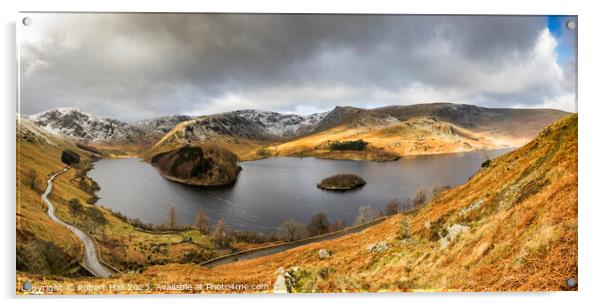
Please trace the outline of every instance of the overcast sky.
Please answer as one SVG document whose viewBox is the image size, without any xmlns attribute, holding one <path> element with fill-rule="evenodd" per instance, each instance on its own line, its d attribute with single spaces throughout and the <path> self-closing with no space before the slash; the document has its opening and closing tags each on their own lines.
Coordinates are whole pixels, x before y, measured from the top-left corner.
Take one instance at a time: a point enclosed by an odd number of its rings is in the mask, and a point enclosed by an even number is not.
<svg viewBox="0 0 602 307">
<path fill-rule="evenodd" d="M 32 24 L 27 27 L 20 24 L 20 57 L 21 113 L 31 114 L 58 107 L 72 106 L 97 115 L 129 121 L 171 114 L 201 115 L 250 108 L 302 114 L 327 111 L 339 104 L 367 108 L 441 101 L 472 104 L 489 107 L 542 107 L 576 111 L 576 33 L 565 26 L 569 17 L 439 16 L 178 14 L 31 14 Z"/>
</svg>

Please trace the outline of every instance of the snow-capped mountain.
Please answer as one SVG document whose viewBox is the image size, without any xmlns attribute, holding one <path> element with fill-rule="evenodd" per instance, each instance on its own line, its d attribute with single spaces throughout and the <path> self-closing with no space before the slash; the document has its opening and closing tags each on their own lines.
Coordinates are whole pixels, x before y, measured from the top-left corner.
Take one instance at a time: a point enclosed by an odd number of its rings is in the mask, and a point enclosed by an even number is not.
<svg viewBox="0 0 602 307">
<path fill-rule="evenodd" d="M 312 132 L 317 125 L 327 113 L 318 113 L 305 116 L 290 114 L 283 114 L 275 112 L 256 110 L 240 110 L 230 112 L 198 117 L 186 123 L 177 134 L 189 141 L 200 141 L 222 136 L 260 140 L 290 138 L 305 134 Z"/>
<path fill-rule="evenodd" d="M 191 144 L 198 142 L 234 145 L 247 148 L 252 148 L 265 141 L 269 143 L 274 142 L 286 141 L 335 128 L 371 130 L 399 124 L 414 118 L 424 117 L 445 122 L 477 132 L 485 132 L 491 135 L 497 134 L 514 138 L 531 138 L 542 127 L 566 113 L 560 111 L 544 109 L 495 109 L 445 103 L 432 103 L 415 105 L 393 106 L 371 109 L 338 106 L 329 112 L 311 114 L 306 116 L 257 110 L 241 110 L 197 117 L 192 117 L 181 115 L 166 116 L 140 121 L 130 124 L 115 119 L 101 118 L 74 108 L 60 108 L 29 116 L 32 122 L 46 131 L 59 134 L 70 140 L 81 142 L 125 143 L 147 145 L 158 148 L 167 144 L 170 149 L 172 144 Z"/>
<path fill-rule="evenodd" d="M 233 121 L 237 121 L 234 119 L 239 119 L 246 122 L 247 128 L 251 126 L 257 136 L 269 138 L 293 137 L 311 131 L 316 125 L 328 112 L 324 113 L 317 113 L 305 116 L 290 114 L 284 114 L 275 112 L 249 109 L 250 110 L 241 110 L 218 114 L 216 114 L 213 119 L 207 118 L 211 121 L 217 118 Z"/>
<path fill-rule="evenodd" d="M 114 119 L 101 118 L 74 108 L 58 108 L 48 111 L 39 113 L 29 116 L 30 120 L 43 129 L 49 132 L 58 134 L 75 141 L 88 142 L 104 142 L 108 143 L 121 142 L 134 142 L 140 138 L 142 134 L 142 129 Z"/>
<path fill-rule="evenodd" d="M 156 140 L 171 130 L 177 125 L 182 122 L 187 121 L 193 119 L 193 117 L 184 115 L 171 115 L 167 116 L 163 116 L 150 119 L 146 119 L 135 122 L 133 125 L 138 128 L 142 130 L 145 137 L 151 140 Z"/>
<path fill-rule="evenodd" d="M 168 132 L 181 122 L 186 121 L 193 119 L 193 117 L 184 115 L 170 115 L 168 116 L 163 116 L 150 119 L 141 120 L 134 123 L 134 127 L 135 126 L 145 131 L 150 131 L 155 132 L 166 133 Z"/>
<path fill-rule="evenodd" d="M 191 121 L 186 128 L 187 135 L 194 139 L 201 139 L 206 135 L 224 135 L 257 139 L 289 138 L 308 133 L 312 131 L 328 113 L 318 113 L 304 116 L 257 110 L 242 110 L 211 115 L 194 118 L 186 115 L 172 115 L 143 120 L 130 124 L 114 119 L 102 118 L 71 107 L 55 109 L 28 116 L 36 125 L 49 132 L 61 135 L 71 140 L 83 142 L 126 143 L 136 142 L 143 140 L 156 140 L 170 131 L 180 123 L 186 121 Z"/>
</svg>

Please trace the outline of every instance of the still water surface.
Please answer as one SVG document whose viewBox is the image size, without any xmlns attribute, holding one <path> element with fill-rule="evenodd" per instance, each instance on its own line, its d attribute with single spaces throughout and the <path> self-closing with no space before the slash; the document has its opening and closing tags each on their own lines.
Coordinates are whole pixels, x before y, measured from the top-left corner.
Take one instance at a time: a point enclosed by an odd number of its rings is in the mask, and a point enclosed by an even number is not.
<svg viewBox="0 0 602 307">
<path fill-rule="evenodd" d="M 212 224 L 223 218 L 228 226 L 236 229 L 269 232 L 276 231 L 283 220 L 290 218 L 306 223 L 316 213 L 325 212 L 330 222 L 343 218 L 349 226 L 353 222 L 360 206 L 370 206 L 381 211 L 389 199 L 411 197 L 418 188 L 435 184 L 458 185 L 463 183 L 478 170 L 485 157 L 482 152 L 463 153 L 413 157 L 391 162 L 353 161 L 282 157 L 240 163 L 243 169 L 233 186 L 214 189 L 205 189 L 187 186 L 169 181 L 163 178 L 154 167 L 136 158 L 103 160 L 96 162 L 93 170 L 88 173 L 101 187 L 99 204 L 147 223 L 160 224 L 165 223 L 169 207 L 176 207 L 179 224 L 192 224 L 200 208 L 209 216 Z M 329 192 L 316 188 L 316 183 L 325 177 L 340 173 L 354 173 L 363 177 L 367 183 L 363 188 L 347 192 Z M 490 159 L 511 150 L 501 149 L 487 152 Z"/>
</svg>

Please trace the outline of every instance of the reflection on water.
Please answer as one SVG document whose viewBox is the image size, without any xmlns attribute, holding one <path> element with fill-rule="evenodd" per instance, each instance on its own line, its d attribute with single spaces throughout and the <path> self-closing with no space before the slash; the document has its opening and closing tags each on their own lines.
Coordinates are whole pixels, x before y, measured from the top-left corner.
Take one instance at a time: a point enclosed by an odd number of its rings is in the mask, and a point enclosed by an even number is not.
<svg viewBox="0 0 602 307">
<path fill-rule="evenodd" d="M 353 161 L 281 157 L 240 163 L 243 168 L 234 186 L 212 189 L 204 189 L 171 182 L 165 179 L 150 165 L 135 158 L 125 159 L 101 160 L 95 163 L 95 168 L 88 174 L 101 185 L 99 204 L 148 223 L 161 224 L 165 222 L 169 208 L 175 205 L 179 224 L 192 224 L 199 209 L 205 211 L 213 224 L 222 218 L 232 229 L 275 231 L 284 219 L 293 218 L 307 223 L 311 216 L 324 211 L 331 222 L 342 218 L 351 225 L 360 206 L 370 206 L 381 211 L 389 199 L 411 197 L 418 188 L 434 184 L 455 185 L 463 183 L 478 170 L 485 157 L 482 152 L 465 153 L 411 157 L 392 162 Z M 324 191 L 316 188 L 316 183 L 325 177 L 339 173 L 354 173 L 363 177 L 367 183 L 363 188 L 343 193 Z M 509 148 L 487 152 L 488 156 L 492 158 L 509 151 Z"/>
</svg>

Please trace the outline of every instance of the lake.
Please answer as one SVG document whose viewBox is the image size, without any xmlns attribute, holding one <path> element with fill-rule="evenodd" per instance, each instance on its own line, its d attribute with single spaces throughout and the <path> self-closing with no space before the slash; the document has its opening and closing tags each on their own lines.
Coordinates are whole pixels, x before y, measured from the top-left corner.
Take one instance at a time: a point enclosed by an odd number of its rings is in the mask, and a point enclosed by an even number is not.
<svg viewBox="0 0 602 307">
<path fill-rule="evenodd" d="M 310 158 L 279 157 L 239 163 L 243 169 L 234 185 L 228 187 L 207 189 L 179 184 L 164 179 L 155 168 L 137 158 L 98 160 L 88 175 L 100 184 L 101 190 L 96 194 L 101 198 L 98 204 L 119 212 L 131 218 L 137 218 L 146 223 L 161 224 L 166 222 L 169 208 L 176 207 L 178 224 L 192 224 L 200 208 L 209 216 L 212 225 L 222 218 L 233 229 L 275 232 L 284 220 L 291 217 L 306 224 L 315 213 L 324 212 L 331 223 L 342 218 L 350 226 L 353 222 L 360 206 L 370 206 L 378 210 L 384 209 L 388 200 L 395 198 L 402 199 L 413 196 L 417 189 L 435 184 L 456 186 L 465 182 L 479 169 L 486 156 L 481 152 L 463 153 L 410 157 L 391 162 L 333 160 Z M 362 176 L 368 183 L 363 187 L 349 192 L 335 192 L 319 190 L 315 184 L 327 176 L 339 173 L 353 173 Z M 486 152 L 490 158 L 494 158 L 512 149 L 501 149 Z"/>
</svg>

